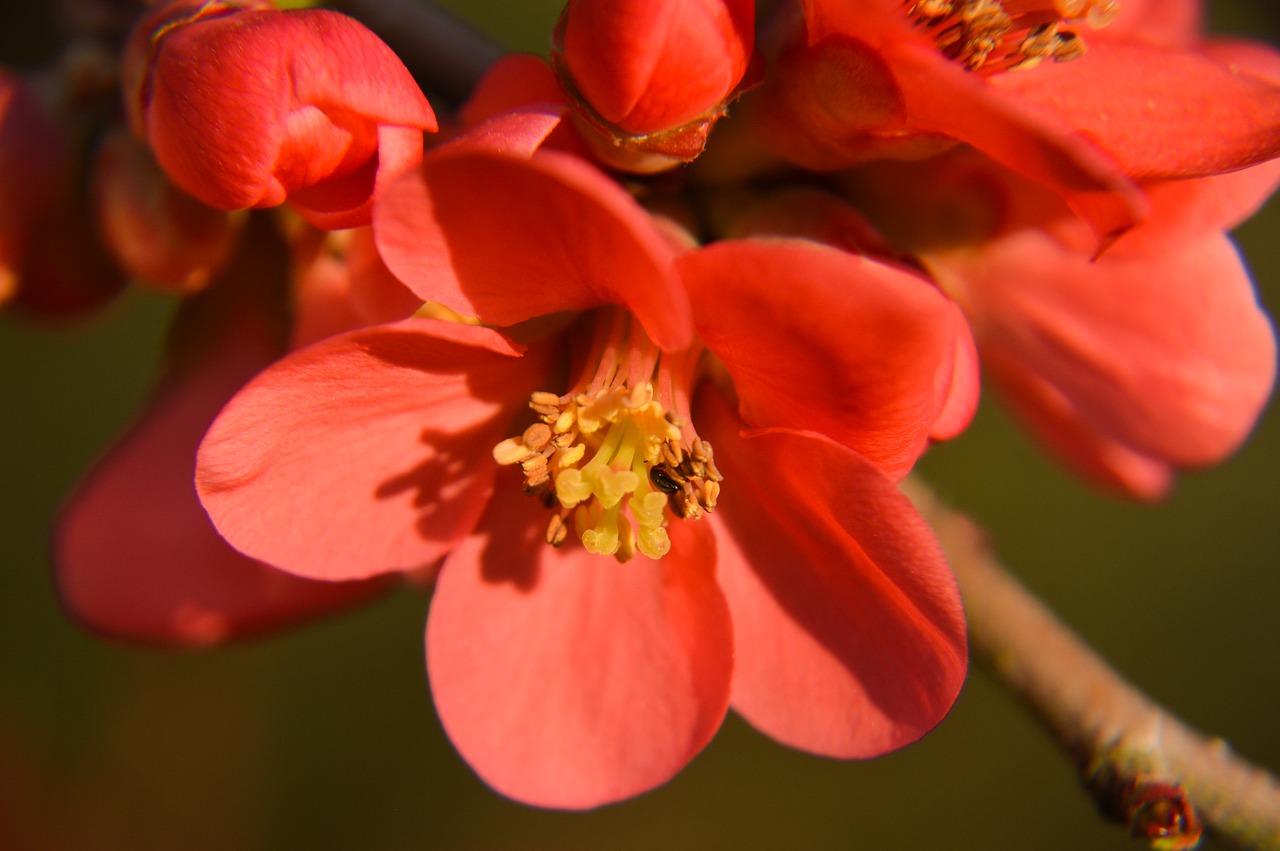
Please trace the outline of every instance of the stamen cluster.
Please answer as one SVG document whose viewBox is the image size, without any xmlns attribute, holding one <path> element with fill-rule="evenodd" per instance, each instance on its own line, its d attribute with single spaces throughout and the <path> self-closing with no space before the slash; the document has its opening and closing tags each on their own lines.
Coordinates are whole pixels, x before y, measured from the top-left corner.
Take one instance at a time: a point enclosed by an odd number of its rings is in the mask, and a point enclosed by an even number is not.
<svg viewBox="0 0 1280 851">
<path fill-rule="evenodd" d="M 567 539 L 570 513 L 584 547 L 591 553 L 613 556 L 624 563 L 638 551 L 651 558 L 660 558 L 670 550 L 664 509 L 669 505 L 676 517 L 693 520 L 714 509 L 723 478 L 715 467 L 711 445 L 695 436 L 686 443 L 682 431 L 685 421 L 655 400 L 652 383 L 644 381 L 562 396 L 543 391 L 532 393 L 528 406 L 540 417 L 518 437 L 506 439 L 494 447 L 494 458 L 501 464 L 519 464 L 525 477 L 524 490 L 557 510 L 546 527 L 546 542 L 559 548 Z"/>
<path fill-rule="evenodd" d="M 1078 58 L 1086 52 L 1086 44 L 1077 31 L 1063 25 L 1083 22 L 1094 28 L 1103 27 L 1113 19 L 1119 8 L 1113 0 L 1008 0 L 907 0 L 911 17 L 932 35 L 941 51 L 970 70 L 986 73 L 1033 67 L 1046 59 L 1061 62 Z"/>
</svg>

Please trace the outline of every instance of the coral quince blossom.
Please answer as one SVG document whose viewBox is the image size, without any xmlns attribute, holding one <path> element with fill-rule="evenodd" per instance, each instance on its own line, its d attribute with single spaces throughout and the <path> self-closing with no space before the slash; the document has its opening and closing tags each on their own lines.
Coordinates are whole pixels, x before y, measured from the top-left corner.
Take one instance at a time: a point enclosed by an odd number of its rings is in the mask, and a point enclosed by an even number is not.
<svg viewBox="0 0 1280 851">
<path fill-rule="evenodd" d="M 755 81 L 748 74 L 754 54 L 755 3 L 747 0 L 569 0 L 560 18 L 551 57 L 584 125 L 584 134 L 607 164 L 628 170 L 652 171 L 693 160 L 703 151 L 710 131 L 744 83 Z"/>
<path fill-rule="evenodd" d="M 1050 448 L 1098 484 L 1141 498 L 1158 498 L 1169 489 L 1175 469 L 1208 466 L 1231 454 L 1249 434 L 1270 394 L 1276 370 L 1274 328 L 1257 300 L 1247 269 L 1225 233 L 1257 209 L 1280 181 L 1280 161 L 1223 175 L 1145 185 L 1152 215 L 1095 259 L 1092 234 L 1055 196 L 964 150 L 922 164 L 877 164 L 844 176 L 845 187 L 900 246 L 916 252 L 969 317 L 986 372 L 1016 411 Z"/>
<path fill-rule="evenodd" d="M 1135 0 L 874 0 L 806 0 L 803 24 L 782 44 L 762 114 L 765 128 L 783 154 L 810 168 L 834 169 L 885 156 L 917 158 L 959 140 L 979 149 L 1007 167 L 1056 191 L 1106 239 L 1134 224 L 1145 212 L 1144 200 L 1131 181 L 1194 177 L 1250 166 L 1280 153 L 1280 87 L 1249 50 L 1232 50 L 1196 37 L 1194 1 L 1142 2 Z"/>
<path fill-rule="evenodd" d="M 951 409 L 958 321 L 944 296 L 918 276 L 804 240 L 730 241 L 686 251 L 617 185 L 581 160 L 552 150 L 523 155 L 466 150 L 434 157 L 387 188 L 375 212 L 375 235 L 387 265 L 418 295 L 485 324 L 416 318 L 342 334 L 288 355 L 245 386 L 216 419 L 200 449 L 196 484 L 218 530 L 240 551 L 299 576 L 341 581 L 440 566 L 426 631 L 427 668 L 439 718 L 463 757 L 499 792 L 539 805 L 581 809 L 636 794 L 668 780 L 712 738 L 730 704 L 760 730 L 795 747 L 843 758 L 881 754 L 917 739 L 944 717 L 967 669 L 964 621 L 956 586 L 931 531 L 895 486 Z"/>
<path fill-rule="evenodd" d="M 278 11 L 265 2 L 201 2 L 176 0 L 158 7 L 136 25 L 125 58 L 126 103 L 134 133 L 148 141 L 164 169 L 184 189 L 207 204 L 225 210 L 276 206 L 287 201 L 313 224 L 330 230 L 368 224 L 374 189 L 421 159 L 424 132 L 437 129 L 433 111 L 407 70 L 389 47 L 357 21 L 332 11 L 313 9 Z"/>
</svg>

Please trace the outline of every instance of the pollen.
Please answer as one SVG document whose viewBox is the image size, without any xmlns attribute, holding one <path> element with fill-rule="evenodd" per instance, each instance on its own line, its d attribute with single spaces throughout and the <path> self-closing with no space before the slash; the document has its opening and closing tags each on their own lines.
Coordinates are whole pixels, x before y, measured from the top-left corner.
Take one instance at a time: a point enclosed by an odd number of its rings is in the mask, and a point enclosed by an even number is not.
<svg viewBox="0 0 1280 851">
<path fill-rule="evenodd" d="M 552 512 L 544 540 L 556 548 L 568 541 L 570 520 L 584 548 L 595 554 L 610 555 L 624 563 L 637 552 L 657 560 L 672 547 L 666 529 L 668 518 L 695 519 L 715 508 L 722 478 L 715 466 L 710 443 L 686 434 L 684 419 L 665 409 L 655 398 L 652 382 L 643 381 L 561 396 L 542 391 L 531 394 L 529 406 L 539 418 L 518 437 L 509 438 L 494 446 L 493 455 L 498 464 L 521 466 L 525 492 L 540 499 Z"/>
<path fill-rule="evenodd" d="M 1080 23 L 1095 29 L 1106 26 L 1120 10 L 1117 0 L 905 0 L 909 15 L 919 27 L 931 35 L 939 50 L 971 71 L 983 74 L 1034 67 L 1045 60 L 1063 62 L 1078 58 L 1086 53 L 1086 45 L 1078 30 Z"/>
</svg>

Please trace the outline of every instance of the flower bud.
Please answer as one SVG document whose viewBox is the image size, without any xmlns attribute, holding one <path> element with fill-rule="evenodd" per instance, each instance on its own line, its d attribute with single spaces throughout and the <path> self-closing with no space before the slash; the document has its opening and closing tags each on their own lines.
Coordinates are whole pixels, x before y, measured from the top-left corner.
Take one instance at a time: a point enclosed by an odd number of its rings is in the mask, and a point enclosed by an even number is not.
<svg viewBox="0 0 1280 851">
<path fill-rule="evenodd" d="M 162 172 L 148 147 L 122 130 L 107 136 L 98 152 L 93 184 L 94 208 L 100 233 L 109 252 L 130 275 L 160 288 L 180 293 L 201 290 L 229 257 L 246 214 L 230 213 L 207 206 L 176 187 Z"/>
<path fill-rule="evenodd" d="M 367 224 L 374 188 L 421 160 L 423 130 L 436 130 L 436 119 L 425 97 L 395 54 L 363 25 L 341 14 L 319 9 L 276 10 L 263 3 L 177 0 L 156 9 L 136 26 L 125 55 L 125 98 L 133 129 L 152 146 L 162 167 L 178 185 L 208 205 L 224 210 L 275 206 L 287 201 L 316 226 L 331 230 Z"/>
<path fill-rule="evenodd" d="M 570 0 L 561 16 L 551 54 L 564 86 L 575 104 L 580 122 L 609 165 L 636 171 L 654 171 L 696 158 L 701 153 L 712 126 L 745 86 L 754 83 L 754 3 L 743 0 Z"/>
</svg>

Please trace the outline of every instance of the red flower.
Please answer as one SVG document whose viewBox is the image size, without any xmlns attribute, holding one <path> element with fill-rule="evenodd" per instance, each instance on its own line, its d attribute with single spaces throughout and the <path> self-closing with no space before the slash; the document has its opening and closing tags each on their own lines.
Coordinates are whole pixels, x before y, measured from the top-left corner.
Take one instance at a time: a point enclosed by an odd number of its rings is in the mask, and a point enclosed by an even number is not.
<svg viewBox="0 0 1280 851">
<path fill-rule="evenodd" d="M 202 500 L 221 533 L 239 550 L 297 575 L 333 581 L 441 565 L 426 634 L 428 674 L 441 720 L 464 757 L 496 789 L 527 802 L 556 807 L 590 807 L 638 793 L 669 779 L 712 737 L 730 703 L 765 733 L 797 747 L 844 758 L 879 755 L 916 739 L 940 720 L 956 696 L 967 666 L 963 617 L 953 579 L 929 529 L 893 484 L 912 464 L 949 401 L 957 322 L 947 301 L 917 276 L 812 243 L 732 241 L 681 253 L 626 192 L 578 159 L 546 150 L 530 158 L 465 150 L 435 156 L 388 188 L 375 213 L 375 235 L 388 264 L 419 296 L 503 329 L 417 318 L 347 333 L 291 354 L 255 378 L 223 410 L 200 447 L 197 481 Z"/>
<path fill-rule="evenodd" d="M 153 11 L 134 29 L 125 63 L 126 102 L 135 133 L 149 142 L 165 170 L 180 186 L 207 204 L 225 210 L 275 206 L 287 201 L 314 224 L 329 230 L 367 224 L 374 189 L 421 159 L 423 130 L 436 130 L 434 113 L 406 69 L 388 47 L 358 22 L 334 12 L 316 9 L 277 11 L 265 3 L 174 1 Z"/>
<path fill-rule="evenodd" d="M 702 152 L 713 124 L 723 115 L 747 76 L 754 52 L 754 3 L 750 0 L 570 0 L 561 14 L 551 56 L 585 126 L 584 132 L 604 161 L 613 167 L 649 172 L 691 160 Z"/>
<path fill-rule="evenodd" d="M 1258 302 L 1242 260 L 1225 233 L 1257 209 L 1280 181 L 1280 161 L 1210 178 L 1146 185 L 1152 214 L 1095 260 L 1092 234 L 1051 193 L 1015 178 L 972 152 L 959 152 L 922 164 L 877 164 L 845 176 L 846 188 L 900 245 L 916 251 L 969 317 L 987 374 L 1039 437 L 1079 471 L 1103 486 L 1150 500 L 1166 493 L 1176 469 L 1202 467 L 1221 461 L 1245 440 L 1270 395 L 1276 369 L 1274 329 Z"/>
<path fill-rule="evenodd" d="M 1010 169 L 1055 190 L 1106 239 L 1133 225 L 1145 213 L 1144 200 L 1130 181 L 1202 176 L 1255 164 L 1280 153 L 1280 90 L 1274 74 L 1245 52 L 1224 55 L 1220 46 L 1196 40 L 1194 4 L 1188 0 L 1164 3 L 1061 0 L 1001 4 L 992 0 L 806 0 L 804 25 L 782 46 L 761 112 L 764 126 L 783 154 L 808 167 L 834 169 L 885 156 L 919 157 L 959 140 L 977 148 Z"/>
</svg>

